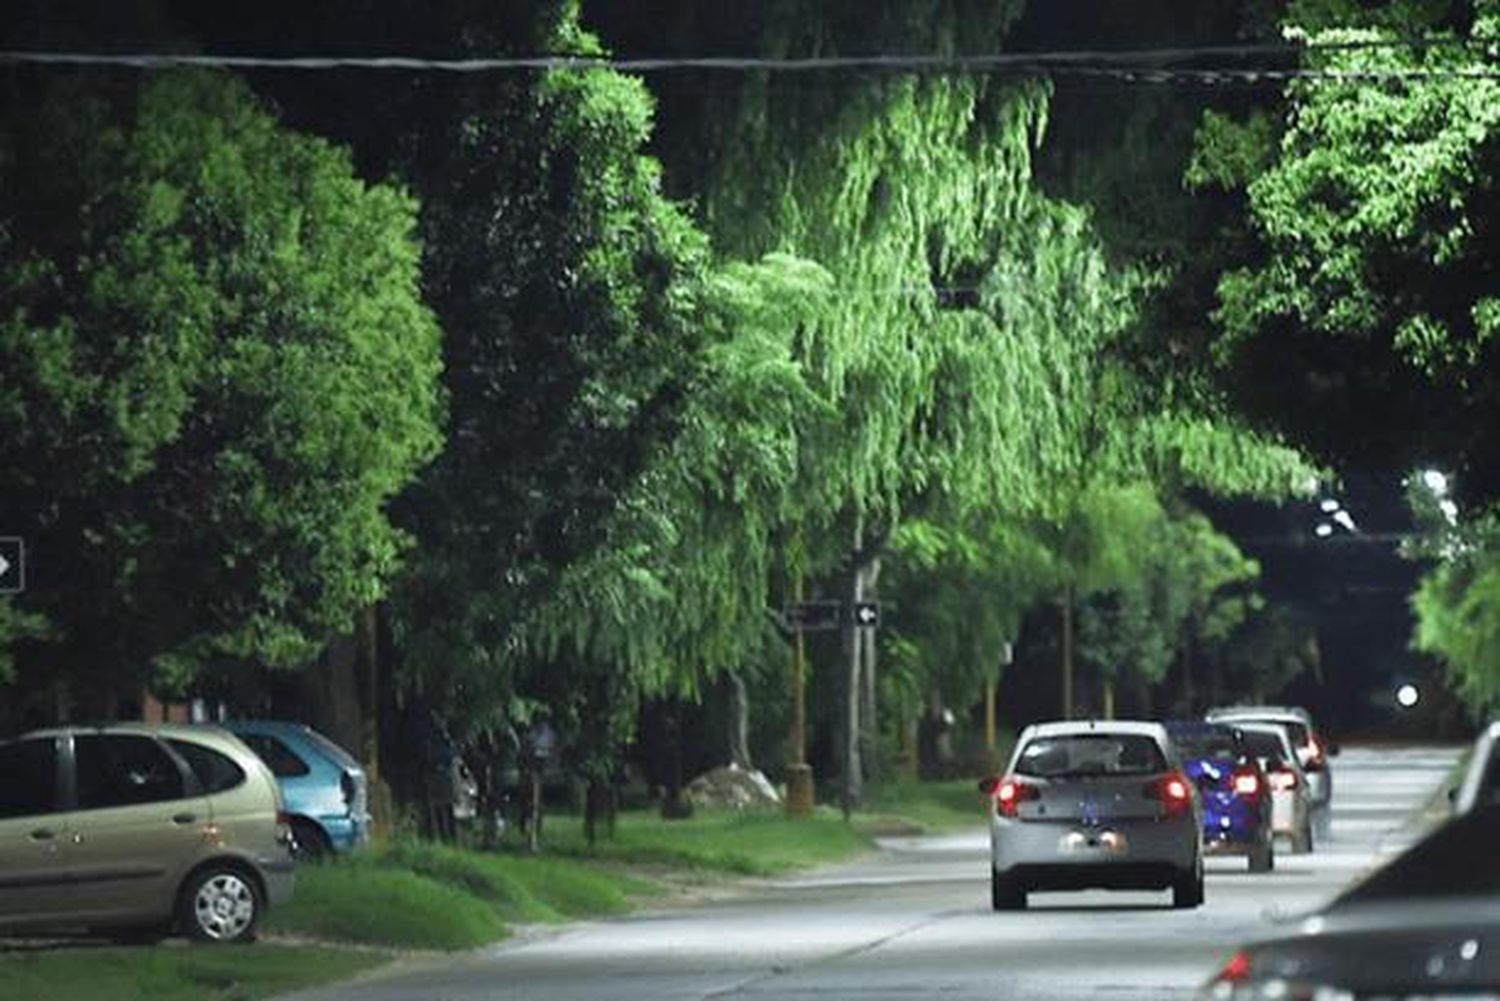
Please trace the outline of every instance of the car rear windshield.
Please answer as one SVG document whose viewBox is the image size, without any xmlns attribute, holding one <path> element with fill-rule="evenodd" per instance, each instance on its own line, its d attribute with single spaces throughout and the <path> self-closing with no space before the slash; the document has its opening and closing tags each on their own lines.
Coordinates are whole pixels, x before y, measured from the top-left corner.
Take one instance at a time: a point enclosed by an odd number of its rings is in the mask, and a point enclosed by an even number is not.
<svg viewBox="0 0 1500 1001">
<path fill-rule="evenodd" d="M 1183 758 L 1198 759 L 1236 760 L 1246 753 L 1242 740 L 1233 729 L 1226 727 L 1221 728 L 1217 728 L 1188 731 L 1173 731 L 1171 735 Z"/>
<path fill-rule="evenodd" d="M 1243 745 L 1247 754 L 1262 759 L 1286 760 L 1287 752 L 1283 737 L 1277 731 L 1244 729 L 1243 734 Z"/>
<path fill-rule="evenodd" d="M 1014 768 L 1017 773 L 1047 778 L 1087 775 L 1127 775 L 1150 774 L 1166 770 L 1165 758 L 1156 740 L 1147 735 L 1099 733 L 1034 738 L 1025 745 Z"/>
</svg>

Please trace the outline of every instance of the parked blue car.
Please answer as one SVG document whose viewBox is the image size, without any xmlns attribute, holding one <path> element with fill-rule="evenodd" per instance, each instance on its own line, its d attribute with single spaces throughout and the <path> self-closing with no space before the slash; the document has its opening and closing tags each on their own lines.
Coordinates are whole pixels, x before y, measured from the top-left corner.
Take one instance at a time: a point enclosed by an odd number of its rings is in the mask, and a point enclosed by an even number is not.
<svg viewBox="0 0 1500 1001">
<path fill-rule="evenodd" d="M 331 740 L 305 725 L 278 721 L 233 721 L 223 725 L 251 748 L 267 764 L 278 781 L 300 858 L 317 860 L 333 853 L 347 853 L 367 844 L 370 827 L 366 776 L 358 761 Z"/>
<path fill-rule="evenodd" d="M 1203 841 L 1206 854 L 1246 855 L 1250 872 L 1267 872 L 1274 868 L 1274 837 L 1272 829 L 1271 789 L 1258 760 L 1245 749 L 1241 732 L 1229 725 L 1191 721 L 1172 721 L 1165 725 L 1178 750 L 1185 774 L 1198 787 L 1203 808 Z"/>
</svg>

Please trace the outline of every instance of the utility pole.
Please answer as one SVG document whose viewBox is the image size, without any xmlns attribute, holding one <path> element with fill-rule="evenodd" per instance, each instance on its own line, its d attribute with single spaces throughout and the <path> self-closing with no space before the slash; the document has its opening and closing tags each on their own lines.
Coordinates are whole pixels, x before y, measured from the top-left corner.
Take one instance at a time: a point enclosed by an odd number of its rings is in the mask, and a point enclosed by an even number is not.
<svg viewBox="0 0 1500 1001">
<path fill-rule="evenodd" d="M 860 760 L 860 681 L 862 654 L 862 629 L 852 612 L 863 603 L 863 574 L 861 565 L 864 534 L 863 513 L 856 513 L 853 534 L 852 560 L 848 628 L 848 662 L 845 683 L 843 750 L 842 760 L 843 776 L 841 791 L 841 808 L 845 820 L 849 819 L 862 794 L 862 768 Z"/>
</svg>

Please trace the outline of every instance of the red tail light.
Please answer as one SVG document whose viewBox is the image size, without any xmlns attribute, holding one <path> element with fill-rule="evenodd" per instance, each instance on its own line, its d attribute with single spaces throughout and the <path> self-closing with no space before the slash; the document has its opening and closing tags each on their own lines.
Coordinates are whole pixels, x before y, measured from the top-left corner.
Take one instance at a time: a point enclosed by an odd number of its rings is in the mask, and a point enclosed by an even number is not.
<svg viewBox="0 0 1500 1001">
<path fill-rule="evenodd" d="M 1267 778 L 1271 789 L 1275 791 L 1295 790 L 1298 785 L 1298 778 L 1295 772 L 1288 769 L 1282 769 L 1269 772 Z"/>
<path fill-rule="evenodd" d="M 1244 770 L 1235 773 L 1232 780 L 1232 787 L 1235 794 L 1247 798 L 1253 798 L 1259 796 L 1261 792 L 1261 781 L 1256 772 L 1249 770 Z"/>
<path fill-rule="evenodd" d="M 997 809 L 1001 815 L 1013 818 L 1017 817 L 1019 804 L 1024 801 L 1040 799 L 1040 791 L 1037 787 L 1013 777 L 1006 777 L 995 788 L 994 797 Z"/>
<path fill-rule="evenodd" d="M 1225 983 L 1237 983 L 1245 980 L 1249 977 L 1251 969 L 1251 962 L 1248 954 L 1242 951 L 1234 954 L 1226 963 L 1215 978 L 1216 982 Z"/>
<path fill-rule="evenodd" d="M 1180 772 L 1173 772 L 1161 779 L 1147 785 L 1145 792 L 1150 797 L 1156 798 L 1163 806 L 1166 812 L 1170 814 L 1184 811 L 1191 807 L 1192 799 L 1191 787 L 1188 779 Z"/>
</svg>

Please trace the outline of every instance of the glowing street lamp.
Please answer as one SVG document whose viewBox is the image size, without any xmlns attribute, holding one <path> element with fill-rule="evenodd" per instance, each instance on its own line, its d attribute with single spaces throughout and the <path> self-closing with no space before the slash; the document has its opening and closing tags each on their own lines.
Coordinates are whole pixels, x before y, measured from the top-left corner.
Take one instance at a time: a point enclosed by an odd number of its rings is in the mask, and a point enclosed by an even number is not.
<svg viewBox="0 0 1500 1001">
<path fill-rule="evenodd" d="M 1416 706 L 1420 700 L 1420 692 L 1415 685 L 1408 683 L 1402 685 L 1396 690 L 1395 697 L 1397 704 L 1404 709 L 1410 709 Z"/>
</svg>

